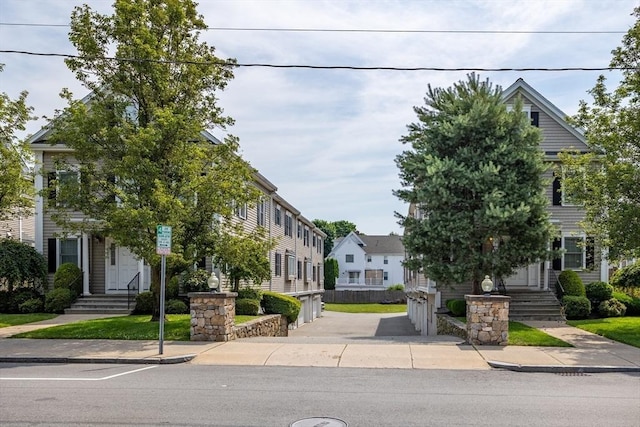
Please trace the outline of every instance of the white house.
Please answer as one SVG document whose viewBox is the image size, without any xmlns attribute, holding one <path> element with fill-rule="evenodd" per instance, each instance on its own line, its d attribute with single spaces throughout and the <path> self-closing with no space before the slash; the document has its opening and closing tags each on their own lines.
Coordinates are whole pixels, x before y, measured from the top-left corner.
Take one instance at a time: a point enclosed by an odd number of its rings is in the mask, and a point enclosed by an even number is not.
<svg viewBox="0 0 640 427">
<path fill-rule="evenodd" d="M 405 257 L 404 248 L 400 236 L 396 235 L 382 235 L 374 236 L 360 235 L 352 232 L 337 242 L 328 257 L 337 259 L 339 266 L 339 274 L 336 284 L 336 290 L 351 290 L 374 289 L 383 290 L 394 284 L 404 284 L 404 273 L 402 262 Z"/>
</svg>

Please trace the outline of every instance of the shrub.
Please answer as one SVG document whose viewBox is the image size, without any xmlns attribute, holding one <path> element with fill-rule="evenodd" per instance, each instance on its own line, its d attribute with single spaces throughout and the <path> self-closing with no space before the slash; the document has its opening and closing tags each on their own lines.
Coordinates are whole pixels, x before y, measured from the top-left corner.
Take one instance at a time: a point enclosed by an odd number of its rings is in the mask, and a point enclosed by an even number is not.
<svg viewBox="0 0 640 427">
<path fill-rule="evenodd" d="M 43 287 L 46 282 L 47 274 L 47 263 L 44 257 L 32 247 L 26 244 L 10 239 L 0 239 L 0 288 L 11 293 L 15 288 L 24 287 L 35 288 L 41 295 L 43 292 Z"/>
<path fill-rule="evenodd" d="M 82 272 L 78 266 L 72 263 L 64 263 L 58 267 L 54 275 L 54 289 L 63 288 L 70 289 L 74 294 L 74 299 L 83 292 L 83 283 Z"/>
<path fill-rule="evenodd" d="M 259 303 L 262 299 L 263 291 L 259 288 L 253 287 L 245 287 L 238 290 L 238 300 L 242 299 L 246 299 L 257 300 Z"/>
<path fill-rule="evenodd" d="M 636 262 L 636 263 L 617 270 L 611 278 L 609 283 L 615 288 L 619 288 L 626 293 L 632 294 L 632 292 L 640 292 L 637 288 L 640 288 L 640 262 Z"/>
<path fill-rule="evenodd" d="M 589 300 L 584 296 L 574 296 L 568 295 L 564 297 L 562 301 L 567 319 L 573 320 L 574 319 L 584 319 L 588 317 L 591 312 L 591 305 Z"/>
<path fill-rule="evenodd" d="M 21 287 L 17 288 L 13 288 L 11 291 L 5 290 L 0 291 L 0 313 L 21 313 L 20 309 L 20 305 L 31 299 L 38 299 L 43 301 L 44 297 L 40 291 L 40 290 L 33 287 Z"/>
<path fill-rule="evenodd" d="M 44 301 L 40 298 L 32 298 L 27 300 L 19 305 L 19 309 L 20 313 L 26 314 L 33 313 L 39 313 L 43 311 L 44 307 Z"/>
<path fill-rule="evenodd" d="M 466 315 L 466 300 L 462 299 L 451 299 L 446 301 L 446 306 L 449 310 L 453 316 L 458 317 Z"/>
<path fill-rule="evenodd" d="M 166 300 L 177 299 L 179 295 L 179 288 L 180 280 L 179 276 L 173 276 L 167 283 L 165 293 L 165 298 Z"/>
<path fill-rule="evenodd" d="M 614 291 L 612 296 L 616 299 L 624 304 L 626 308 L 626 316 L 640 316 L 640 298 L 625 294 L 626 293 L 618 292 Z"/>
<path fill-rule="evenodd" d="M 149 291 L 145 291 L 140 293 L 136 295 L 136 300 L 135 313 L 140 314 L 152 314 L 153 311 L 154 299 L 153 293 Z"/>
<path fill-rule="evenodd" d="M 392 291 L 404 291 L 404 285 L 402 284 L 395 284 L 388 287 L 387 290 Z"/>
<path fill-rule="evenodd" d="M 288 323 L 292 323 L 296 321 L 300 311 L 301 307 L 300 301 L 293 297 L 275 292 L 265 291 L 263 294 L 262 305 L 266 314 L 283 314 L 287 319 Z"/>
<path fill-rule="evenodd" d="M 565 270 L 560 273 L 558 280 L 560 284 L 561 284 L 562 288 L 556 285 L 557 294 L 559 299 L 562 299 L 565 295 L 572 296 L 586 296 L 585 288 L 583 283 L 581 279 L 575 271 L 571 270 Z"/>
<path fill-rule="evenodd" d="M 65 288 L 58 288 L 52 290 L 46 294 L 45 299 L 45 311 L 51 313 L 63 313 L 65 308 L 70 307 L 75 297 L 74 293 L 71 289 Z"/>
<path fill-rule="evenodd" d="M 610 299 L 612 296 L 613 291 L 613 287 L 605 282 L 599 281 L 595 282 L 592 282 L 584 286 L 587 298 L 591 301 L 592 309 L 594 309 L 603 301 Z"/>
<path fill-rule="evenodd" d="M 203 269 L 199 269 L 194 271 L 187 271 L 181 275 L 181 285 L 183 293 L 209 291 L 207 280 L 211 274 Z"/>
<path fill-rule="evenodd" d="M 176 299 L 171 299 L 165 303 L 165 314 L 185 314 L 189 313 L 189 308 L 182 300 Z"/>
<path fill-rule="evenodd" d="M 260 301 L 253 299 L 242 298 L 236 300 L 236 306 L 235 311 L 236 315 L 246 315 L 255 316 L 259 314 L 260 306 Z"/>
<path fill-rule="evenodd" d="M 621 302 L 614 298 L 612 298 L 601 302 L 598 307 L 598 313 L 603 317 L 619 317 L 624 316 L 626 310 L 626 306 Z"/>
</svg>

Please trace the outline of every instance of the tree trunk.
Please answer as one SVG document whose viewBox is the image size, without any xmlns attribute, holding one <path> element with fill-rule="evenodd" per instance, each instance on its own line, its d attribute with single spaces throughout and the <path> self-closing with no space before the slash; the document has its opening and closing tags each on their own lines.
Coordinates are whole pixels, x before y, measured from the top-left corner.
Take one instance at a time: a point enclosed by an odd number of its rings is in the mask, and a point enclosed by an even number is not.
<svg viewBox="0 0 640 427">
<path fill-rule="evenodd" d="M 480 282 L 480 280 L 474 277 L 472 284 L 472 294 L 475 295 L 480 295 L 482 292 Z"/>
</svg>

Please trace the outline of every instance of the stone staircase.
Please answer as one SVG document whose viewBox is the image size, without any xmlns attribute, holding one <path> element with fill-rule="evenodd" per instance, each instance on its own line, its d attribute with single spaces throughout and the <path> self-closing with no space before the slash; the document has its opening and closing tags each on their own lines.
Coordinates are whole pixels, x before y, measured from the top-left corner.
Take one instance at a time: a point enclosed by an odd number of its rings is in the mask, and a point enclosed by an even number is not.
<svg viewBox="0 0 640 427">
<path fill-rule="evenodd" d="M 134 310 L 135 302 L 133 300 L 129 308 L 127 295 L 92 295 L 90 296 L 80 296 L 77 300 L 70 308 L 65 309 L 65 314 L 129 314 Z"/>
<path fill-rule="evenodd" d="M 526 290 L 508 289 L 507 296 L 511 297 L 510 311 L 509 316 L 510 320 L 555 321 L 564 321 L 566 320 L 563 314 L 562 308 L 554 293 L 550 291 Z"/>
</svg>

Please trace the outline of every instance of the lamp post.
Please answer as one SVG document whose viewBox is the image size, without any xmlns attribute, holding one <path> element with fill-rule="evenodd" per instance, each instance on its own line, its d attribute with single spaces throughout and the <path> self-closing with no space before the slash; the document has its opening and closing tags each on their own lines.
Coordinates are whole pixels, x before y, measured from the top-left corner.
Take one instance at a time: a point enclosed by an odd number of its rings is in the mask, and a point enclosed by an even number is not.
<svg viewBox="0 0 640 427">
<path fill-rule="evenodd" d="M 215 276 L 215 272 L 212 272 L 207 281 L 208 286 L 211 292 L 219 292 L 219 287 L 220 281 L 216 275 Z"/>
<path fill-rule="evenodd" d="M 493 282 L 490 278 L 489 275 L 485 275 L 484 279 L 481 283 L 481 287 L 484 292 L 485 297 L 486 296 L 490 296 L 494 286 Z"/>
</svg>

